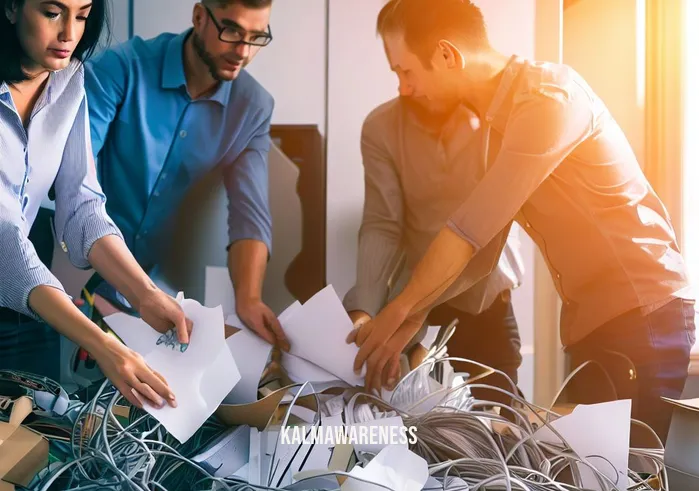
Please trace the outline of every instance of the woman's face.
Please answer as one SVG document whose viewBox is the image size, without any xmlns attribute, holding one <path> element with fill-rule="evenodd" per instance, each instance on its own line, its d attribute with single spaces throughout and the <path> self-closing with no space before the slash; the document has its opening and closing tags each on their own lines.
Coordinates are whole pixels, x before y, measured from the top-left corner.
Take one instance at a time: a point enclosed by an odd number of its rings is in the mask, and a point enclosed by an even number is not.
<svg viewBox="0 0 699 491">
<path fill-rule="evenodd" d="M 28 58 L 23 63 L 24 70 L 31 74 L 45 70 L 54 71 L 60 70 L 68 66 L 72 56 L 85 31 L 86 21 L 91 9 L 92 4 L 91 0 L 24 0 L 15 2 L 14 9 L 7 13 L 10 20 L 16 26 L 21 45 Z"/>
</svg>

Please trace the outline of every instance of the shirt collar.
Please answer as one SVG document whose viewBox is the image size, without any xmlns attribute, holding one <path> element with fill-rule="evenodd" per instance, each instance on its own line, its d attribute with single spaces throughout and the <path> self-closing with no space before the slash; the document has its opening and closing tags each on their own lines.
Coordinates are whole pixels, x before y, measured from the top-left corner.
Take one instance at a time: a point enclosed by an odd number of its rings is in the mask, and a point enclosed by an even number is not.
<svg viewBox="0 0 699 491">
<path fill-rule="evenodd" d="M 488 124 L 492 123 L 495 117 L 505 100 L 506 95 L 508 94 L 518 74 L 520 69 L 524 62 L 524 60 L 517 55 L 513 55 L 508 62 L 502 74 L 500 82 L 486 114 L 485 118 Z"/>
<path fill-rule="evenodd" d="M 463 123 L 467 123 L 471 132 L 476 132 L 480 126 L 478 119 L 468 108 L 463 105 L 456 106 L 452 112 L 444 121 L 442 125 L 438 126 L 431 126 L 427 125 L 406 105 L 402 105 L 408 121 L 424 132 L 440 137 L 454 129 L 463 125 Z"/>
<path fill-rule="evenodd" d="M 10 96 L 9 89 L 9 88 L 5 82 L 3 82 L 0 86 L 0 101 L 3 101 L 7 102 L 8 101 Z"/>
<path fill-rule="evenodd" d="M 169 40 L 167 45 L 163 65 L 161 87 L 165 89 L 177 89 L 183 87 L 186 89 L 186 80 L 183 56 L 184 43 L 193 30 L 191 28 Z M 227 106 L 230 96 L 232 82 L 230 81 L 220 82 L 215 92 L 205 99 L 217 102 L 223 106 Z"/>
</svg>

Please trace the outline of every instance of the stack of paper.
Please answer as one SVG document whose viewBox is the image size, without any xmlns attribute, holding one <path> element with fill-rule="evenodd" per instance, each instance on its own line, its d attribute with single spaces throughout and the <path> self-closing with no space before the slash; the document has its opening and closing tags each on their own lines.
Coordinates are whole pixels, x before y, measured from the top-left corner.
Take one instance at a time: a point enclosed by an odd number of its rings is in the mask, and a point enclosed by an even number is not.
<svg viewBox="0 0 699 491">
<path fill-rule="evenodd" d="M 140 319 L 120 312 L 104 318 L 108 325 L 126 345 L 143 356 L 147 364 L 162 375 L 175 395 L 178 405 L 176 409 L 168 405 L 158 409 L 146 404 L 144 409 L 159 421 L 179 442 L 184 443 L 205 423 L 235 386 L 241 378 L 234 358 L 224 342 L 224 324 L 221 307 L 209 309 L 190 299 L 184 299 L 181 304 L 186 316 L 194 323 L 188 347 L 183 351 L 173 332 L 163 336 Z"/>
<path fill-rule="evenodd" d="M 283 328 L 291 346 L 291 354 L 307 361 L 349 384 L 355 386 L 364 385 L 363 377 L 354 373 L 353 367 L 359 348 L 354 344 L 346 344 L 346 337 L 353 328 L 353 324 L 331 284 L 319 292 L 301 306 L 297 306 L 293 311 L 280 319 Z"/>
<path fill-rule="evenodd" d="M 283 353 L 281 362 L 291 380 L 298 383 L 310 382 L 322 384 L 335 383 L 339 385 L 363 386 L 363 376 L 355 374 L 353 370 L 354 360 L 359 350 L 357 345 L 345 343 L 346 337 L 353 327 L 351 320 L 332 286 L 328 286 L 319 292 L 305 303 L 295 302 L 277 317 L 290 343 L 290 353 Z M 226 323 L 242 330 L 227 339 L 227 343 L 239 366 L 244 366 L 243 381 L 226 400 L 226 404 L 240 404 L 256 401 L 256 385 L 268 361 L 271 346 L 249 330 L 236 314 L 235 293 L 226 268 L 208 267 L 206 271 L 206 281 L 205 304 L 210 307 L 221 307 L 226 317 Z"/>
</svg>

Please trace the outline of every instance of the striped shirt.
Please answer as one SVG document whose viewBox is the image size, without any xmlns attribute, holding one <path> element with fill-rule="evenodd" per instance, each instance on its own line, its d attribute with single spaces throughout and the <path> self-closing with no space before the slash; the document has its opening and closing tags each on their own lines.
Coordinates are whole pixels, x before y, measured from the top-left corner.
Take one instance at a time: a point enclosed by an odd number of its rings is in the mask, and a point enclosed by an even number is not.
<svg viewBox="0 0 699 491">
<path fill-rule="evenodd" d="M 44 89 L 32 111 L 29 123 L 25 128 L 13 102 L 7 83 L 0 85 L 0 241 L 3 247 L 0 256 L 0 274 L 4 280 L 0 285 L 0 305 L 38 319 L 28 306 L 28 298 L 32 290 L 38 286 L 45 285 L 64 290 L 60 283 L 40 260 L 28 236 L 41 204 L 54 183 L 56 199 L 55 232 L 56 238 L 75 266 L 84 269 L 89 268 L 88 255 L 93 244 L 106 235 L 122 235 L 106 214 L 105 199 L 96 177 L 90 139 L 87 102 L 83 84 L 84 80 L 83 65 L 74 60 L 67 68 L 50 74 Z"/>
</svg>

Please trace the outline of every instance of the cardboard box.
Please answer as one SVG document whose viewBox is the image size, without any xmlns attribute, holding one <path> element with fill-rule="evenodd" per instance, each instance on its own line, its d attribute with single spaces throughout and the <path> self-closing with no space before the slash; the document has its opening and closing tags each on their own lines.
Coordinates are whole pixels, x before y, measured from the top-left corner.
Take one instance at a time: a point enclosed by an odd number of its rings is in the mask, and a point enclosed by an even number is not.
<svg viewBox="0 0 699 491">
<path fill-rule="evenodd" d="M 14 402 L 13 409 L 8 423 L 0 423 L 0 481 L 20 486 L 27 487 L 36 474 L 48 465 L 49 445 L 48 440 L 36 432 L 21 425 L 25 418 L 32 412 L 33 406 L 32 400 L 28 397 L 21 397 Z M 0 487 L 2 491 L 13 489 L 5 484 L 5 488 Z"/>
<path fill-rule="evenodd" d="M 669 483 L 669 489 L 678 491 L 699 489 L 699 399 L 676 400 L 663 398 L 668 403 L 674 406 L 673 414 L 665 451 L 665 462 Z"/>
</svg>

